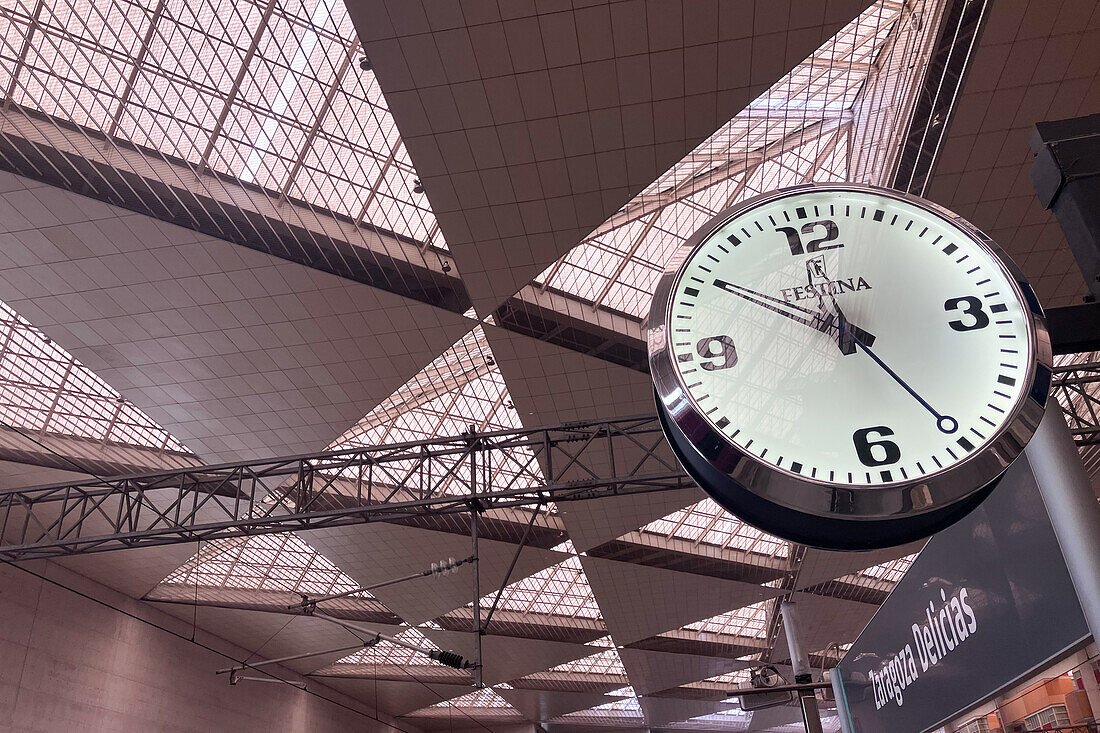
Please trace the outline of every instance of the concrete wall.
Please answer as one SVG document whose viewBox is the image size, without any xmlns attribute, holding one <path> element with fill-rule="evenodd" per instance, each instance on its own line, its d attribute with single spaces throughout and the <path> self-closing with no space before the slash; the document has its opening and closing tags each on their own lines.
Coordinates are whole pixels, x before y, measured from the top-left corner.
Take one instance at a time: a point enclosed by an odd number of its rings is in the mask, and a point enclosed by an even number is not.
<svg viewBox="0 0 1100 733">
<path fill-rule="evenodd" d="M 226 731 L 249 733 L 356 731 L 418 731 L 404 722 L 392 727 L 287 685 L 244 682 L 230 688 L 225 677 L 215 677 L 214 670 L 232 665 L 224 656 L 7 565 L 0 565 L 0 731 L 61 733 Z M 41 562 L 27 565 L 37 572 L 158 625 L 189 635 L 191 630 L 183 622 L 53 564 Z M 363 712 L 375 715 L 365 706 L 311 680 L 308 687 Z M 240 659 L 247 653 L 226 643 L 218 648 Z M 299 679 L 288 670 L 277 670 L 281 676 Z"/>
</svg>

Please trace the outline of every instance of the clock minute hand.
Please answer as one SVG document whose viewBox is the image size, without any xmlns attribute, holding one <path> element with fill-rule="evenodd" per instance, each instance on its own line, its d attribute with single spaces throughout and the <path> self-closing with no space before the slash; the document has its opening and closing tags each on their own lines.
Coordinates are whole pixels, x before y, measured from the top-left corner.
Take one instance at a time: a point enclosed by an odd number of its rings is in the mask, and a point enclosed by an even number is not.
<svg viewBox="0 0 1100 733">
<path fill-rule="evenodd" d="M 843 315 L 838 307 L 837 312 L 840 319 L 842 332 L 848 332 L 853 343 L 862 350 L 898 384 L 924 407 L 930 413 L 936 418 L 937 427 L 942 433 L 950 434 L 958 431 L 958 422 L 953 417 L 939 413 L 934 407 L 921 396 L 877 355 L 864 340 L 854 335 L 853 330 L 859 328 L 852 325 Z"/>
<path fill-rule="evenodd" d="M 808 326 L 835 339 L 843 355 L 855 354 L 854 340 L 860 340 L 868 345 L 873 344 L 875 336 L 847 322 L 833 300 L 833 312 L 828 312 L 823 308 L 819 310 L 813 310 L 737 285 L 716 278 L 712 284 L 719 288 L 790 319 Z"/>
</svg>

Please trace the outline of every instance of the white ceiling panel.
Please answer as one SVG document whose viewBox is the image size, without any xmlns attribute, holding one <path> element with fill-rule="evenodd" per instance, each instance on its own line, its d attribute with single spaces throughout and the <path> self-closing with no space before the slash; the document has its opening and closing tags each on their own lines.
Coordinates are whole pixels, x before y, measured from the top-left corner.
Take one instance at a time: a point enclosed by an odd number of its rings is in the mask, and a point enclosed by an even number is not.
<svg viewBox="0 0 1100 733">
<path fill-rule="evenodd" d="M 595 649 L 587 645 L 536 639 L 490 635 L 484 635 L 482 639 L 483 682 L 487 685 L 492 685 L 546 670 L 591 654 Z M 422 633 L 442 648 L 455 651 L 468 659 L 474 659 L 475 647 L 472 632 L 445 631 L 425 628 Z"/>
<path fill-rule="evenodd" d="M 8 243 L 0 260 L 0 297 L 202 458 L 213 462 L 320 450 L 470 329 L 471 321 L 452 313 L 112 206 L 103 205 L 84 215 L 75 195 L 22 179 L 23 189 L 5 191 L 0 198 L 32 196 L 42 189 L 69 202 L 65 222 L 48 229 L 4 219 L 0 231 Z"/>
<path fill-rule="evenodd" d="M 990 11 L 957 99 L 926 195 L 970 220 L 992 238 L 1021 266 L 1045 308 L 1075 304 L 1087 292 L 1079 269 L 1054 216 L 1041 208 L 1030 179 L 1033 156 L 1028 139 L 1035 123 L 1100 112 L 1100 5 L 1070 0 L 998 0 Z"/>
<path fill-rule="evenodd" d="M 543 722 L 567 713 L 593 707 L 623 698 L 599 693 L 571 692 L 525 689 L 501 689 L 497 690 L 499 694 L 528 719 L 534 722 Z"/>
<path fill-rule="evenodd" d="M 431 564 L 449 558 L 463 559 L 471 555 L 471 539 L 465 536 L 386 523 L 370 524 L 307 531 L 300 534 L 306 541 L 358 582 L 367 585 L 397 578 L 428 569 Z M 424 577 L 379 589 L 373 593 L 391 610 L 407 622 L 416 625 L 432 619 L 472 602 L 472 564 L 464 564 L 452 575 Z M 489 540 L 479 540 L 480 589 L 483 594 L 500 586 L 519 545 Z M 510 577 L 514 581 L 565 560 L 568 554 L 525 546 Z"/>
<path fill-rule="evenodd" d="M 780 592 L 771 588 L 714 577 L 591 557 L 582 557 L 582 563 L 609 631 L 617 644 L 624 645 L 734 609 L 777 596 Z"/>
<path fill-rule="evenodd" d="M 692 700 L 646 696 L 639 699 L 647 724 L 653 728 L 662 726 L 721 711 L 734 709 L 738 707 L 736 703 L 718 701 Z"/>
<path fill-rule="evenodd" d="M 870 3 L 865 0 L 783 3 L 766 0 L 739 2 L 587 3 L 584 8 L 470 3 L 445 11 L 439 5 L 402 0 L 353 0 L 347 6 L 479 315 L 484 316 L 509 297 L 813 51 Z"/>
<path fill-rule="evenodd" d="M 799 633 L 802 646 L 810 653 L 822 651 L 831 643 L 845 644 L 854 640 L 879 608 L 877 604 L 863 603 L 799 592 L 792 594 L 791 600 L 798 606 Z M 781 629 L 775 645 L 774 660 L 790 659 L 785 630 Z"/>
<path fill-rule="evenodd" d="M 626 648 L 618 651 L 635 692 L 644 695 L 661 691 L 735 671 L 749 668 L 756 663 L 734 659 Z"/>
</svg>

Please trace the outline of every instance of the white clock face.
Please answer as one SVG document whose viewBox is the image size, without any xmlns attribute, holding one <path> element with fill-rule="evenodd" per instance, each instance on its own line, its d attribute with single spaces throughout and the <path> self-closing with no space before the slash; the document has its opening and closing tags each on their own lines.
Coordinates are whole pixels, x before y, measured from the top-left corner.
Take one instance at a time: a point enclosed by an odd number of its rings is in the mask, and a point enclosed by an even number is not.
<svg viewBox="0 0 1100 733">
<path fill-rule="evenodd" d="M 671 292 L 666 328 L 670 354 L 682 388 L 701 416 L 741 450 L 781 470 L 811 481 L 861 486 L 909 482 L 938 474 L 980 452 L 1009 420 L 1028 389 L 1033 347 L 1028 310 L 1012 278 L 994 255 L 949 220 L 912 203 L 870 191 L 811 189 L 752 207 L 718 229 L 691 254 Z"/>
</svg>

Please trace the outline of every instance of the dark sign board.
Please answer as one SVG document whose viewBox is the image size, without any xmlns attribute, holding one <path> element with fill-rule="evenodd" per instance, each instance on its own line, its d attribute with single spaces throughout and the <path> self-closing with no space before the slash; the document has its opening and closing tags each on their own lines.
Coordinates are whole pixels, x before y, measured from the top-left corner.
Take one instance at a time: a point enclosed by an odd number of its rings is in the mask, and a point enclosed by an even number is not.
<svg viewBox="0 0 1100 733">
<path fill-rule="evenodd" d="M 993 694 L 1090 635 L 1026 454 L 1017 460 L 988 499 L 966 518 L 933 537 L 838 666 L 854 733 L 918 733 L 932 729 Z"/>
</svg>

